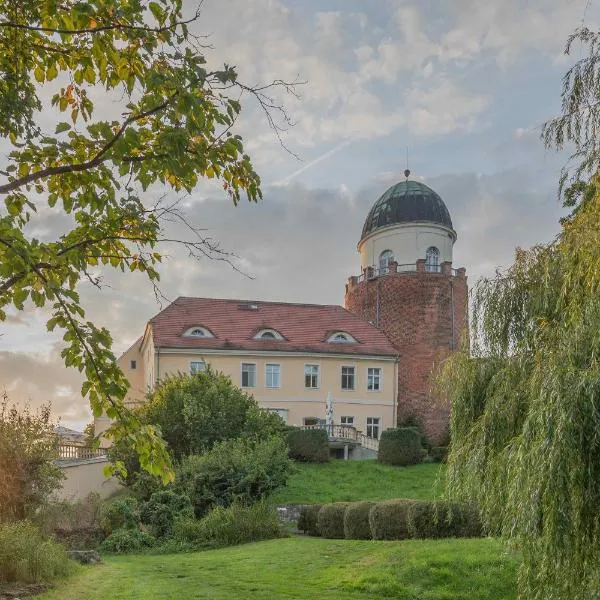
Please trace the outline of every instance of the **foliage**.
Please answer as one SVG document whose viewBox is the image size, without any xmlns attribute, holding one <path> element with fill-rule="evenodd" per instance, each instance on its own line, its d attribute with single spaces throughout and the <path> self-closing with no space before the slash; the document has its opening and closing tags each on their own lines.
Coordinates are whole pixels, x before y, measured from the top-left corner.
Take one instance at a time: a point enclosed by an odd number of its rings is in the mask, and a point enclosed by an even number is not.
<svg viewBox="0 0 600 600">
<path fill-rule="evenodd" d="M 102 569 L 87 569 L 44 595 L 38 600 L 105 600 L 109 598 L 141 598 L 148 600 L 205 596 L 214 600 L 284 598 L 331 600 L 381 600 L 393 598 L 405 600 L 516 600 L 515 571 L 516 562 L 514 554 L 505 552 L 497 539 L 468 539 L 426 540 L 380 543 L 369 541 L 334 540 L 293 536 L 286 538 L 211 551 L 160 556 L 148 555 L 106 557 Z"/>
<path fill-rule="evenodd" d="M 264 498 L 277 489 L 285 484 L 291 472 L 292 463 L 287 454 L 287 447 L 281 438 L 274 437 L 259 441 L 245 439 L 229 440 L 216 443 L 211 450 L 200 456 L 190 456 L 184 459 L 178 468 L 174 488 L 179 493 L 187 495 L 192 501 L 197 519 L 204 516 L 208 510 L 215 506 L 227 507 L 236 502 L 251 504 Z"/>
<path fill-rule="evenodd" d="M 600 198 L 596 192 L 563 224 L 562 232 L 552 244 L 517 251 L 514 264 L 493 279 L 480 282 L 475 291 L 472 316 L 473 357 L 466 351 L 451 356 L 439 378 L 453 406 L 451 422 L 452 438 L 447 481 L 450 498 L 476 501 L 481 507 L 486 530 L 517 541 L 524 550 L 520 581 L 523 595 L 531 598 L 580 600 L 594 596 L 600 564 L 598 507 L 600 503 L 600 439 L 598 435 L 600 387 L 600 293 Z"/>
<path fill-rule="evenodd" d="M 140 529 L 135 528 L 131 529 L 116 529 L 102 542 L 101 549 L 105 552 L 120 554 L 125 553 L 135 553 L 152 547 L 156 545 L 156 539 L 150 534 Z"/>
<path fill-rule="evenodd" d="M 344 539 L 344 513 L 349 504 L 344 502 L 337 502 L 339 503 L 326 504 L 322 506 L 318 514 L 317 521 L 317 525 L 319 532 L 322 537 L 333 539 Z"/>
<path fill-rule="evenodd" d="M 415 538 L 477 537 L 481 534 L 481 527 L 478 514 L 473 506 L 456 503 L 452 503 L 445 501 L 420 501 L 411 505 L 408 509 L 407 518 L 409 537 Z"/>
<path fill-rule="evenodd" d="M 311 536 L 320 536 L 320 530 L 318 524 L 318 517 L 322 504 L 314 504 L 301 507 L 297 524 L 298 529 Z"/>
<path fill-rule="evenodd" d="M 367 502 L 358 502 L 350 503 L 347 507 L 343 517 L 344 535 L 345 539 L 353 539 L 358 540 L 367 539 L 371 539 L 372 537 L 369 519 L 370 510 L 374 506 L 374 502 L 365 501 Z"/>
<path fill-rule="evenodd" d="M 34 514 L 36 510 L 44 504 L 52 493 L 61 486 L 62 472 L 52 462 L 57 456 L 57 440 L 53 433 L 53 424 L 50 417 L 50 405 L 42 406 L 37 412 L 33 412 L 28 405 L 22 408 L 9 404 L 5 393 L 0 402 L 0 522 L 13 519 L 21 519 Z"/>
<path fill-rule="evenodd" d="M 446 462 L 449 450 L 447 446 L 440 446 L 436 447 L 432 447 L 429 453 L 432 459 L 436 462 Z"/>
<path fill-rule="evenodd" d="M 298 463 L 286 486 L 275 491 L 270 498 L 274 504 L 296 504 L 327 503 L 341 501 L 381 500 L 399 498 L 431 499 L 442 491 L 444 467 L 434 464 L 422 464 L 400 469 L 371 460 L 357 461 L 333 460 L 325 464 L 306 464 Z"/>
<path fill-rule="evenodd" d="M 72 566 L 63 547 L 55 542 L 42 536 L 38 527 L 31 523 L 24 521 L 0 524 L 0 582 L 5 581 L 37 582 L 44 581 L 51 581 L 70 572 Z"/>
<path fill-rule="evenodd" d="M 369 513 L 369 520 L 372 538 L 376 540 L 399 540 L 406 539 L 410 537 L 408 526 L 408 511 L 412 504 L 419 501 L 414 500 L 400 499 L 376 503 Z"/>
<path fill-rule="evenodd" d="M 210 510 L 200 521 L 181 520 L 176 522 L 173 536 L 176 540 L 190 544 L 196 547 L 209 547 L 216 548 L 281 537 L 283 534 L 277 513 L 267 502 L 259 502 L 251 506 L 246 506 L 237 502 L 226 508 L 218 506 Z"/>
<path fill-rule="evenodd" d="M 101 521 L 102 527 L 105 533 L 109 535 L 115 531 L 121 529 L 135 529 L 139 527 L 140 519 L 139 505 L 135 498 L 131 497 L 126 497 L 105 503 L 102 510 Z"/>
<path fill-rule="evenodd" d="M 163 490 L 153 494 L 148 501 L 143 503 L 140 507 L 140 519 L 142 523 L 149 526 L 153 536 L 159 539 L 165 538 L 171 535 L 174 523 L 177 518 L 193 518 L 193 510 L 190 500 L 187 496 L 177 494 L 169 490 Z"/>
<path fill-rule="evenodd" d="M 293 459 L 300 462 L 321 463 L 329 462 L 329 448 L 327 432 L 322 429 L 315 429 L 303 430 L 299 428 L 290 428 L 287 434 L 287 443 L 289 447 L 289 456 Z"/>
<path fill-rule="evenodd" d="M 415 427 L 406 427 L 402 428 L 388 429 L 382 432 L 380 439 L 378 455 L 377 460 L 382 463 L 399 466 L 406 466 L 416 464 L 422 461 L 421 444 L 421 435 Z"/>
<path fill-rule="evenodd" d="M 238 135 L 234 133 L 243 94 L 258 102 L 272 128 L 288 119 L 278 101 L 270 96 L 274 85 L 293 93 L 293 87 L 281 81 L 255 88 L 242 84 L 233 67 L 212 68 L 207 63 L 203 38 L 193 33 L 200 11 L 184 19 L 184 0 L 64 2 L 53 0 L 0 0 L 0 131 L 6 158 L 0 168 L 0 189 L 5 209 L 0 215 L 0 321 L 6 318 L 5 308 L 24 310 L 26 301 L 49 311 L 48 330 L 63 330 L 65 366 L 73 366 L 86 375 L 81 392 L 88 399 L 95 417 L 104 413 L 118 422 L 108 434 L 117 440 L 127 435 L 144 468 L 167 481 L 172 477 L 169 458 L 154 426 L 143 426 L 122 402 L 129 384 L 117 365 L 109 332 L 87 320 L 77 287 L 83 280 L 101 288 L 105 270 L 144 273 L 156 287 L 165 244 L 180 242 L 194 258 L 228 257 L 213 240 L 204 238 L 201 231 L 187 222 L 176 200 L 148 201 L 148 190 L 165 186 L 176 193 L 192 191 L 201 178 L 218 179 L 235 205 L 244 193 L 251 202 L 261 198 L 260 181 Z M 35 236 L 43 219 L 66 214 L 68 229 L 56 239 L 44 241 Z M 189 239 L 172 239 L 166 229 L 174 220 L 188 226 Z"/>
</svg>

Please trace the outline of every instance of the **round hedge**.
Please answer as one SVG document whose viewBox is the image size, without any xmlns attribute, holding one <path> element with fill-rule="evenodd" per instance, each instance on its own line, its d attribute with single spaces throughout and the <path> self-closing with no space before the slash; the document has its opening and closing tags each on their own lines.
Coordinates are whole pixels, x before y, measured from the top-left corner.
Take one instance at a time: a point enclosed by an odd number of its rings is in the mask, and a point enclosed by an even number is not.
<svg viewBox="0 0 600 600">
<path fill-rule="evenodd" d="M 327 432 L 323 429 L 311 429 L 305 430 L 297 428 L 290 428 L 287 433 L 287 443 L 289 450 L 289 457 L 297 461 L 304 462 L 319 463 L 328 462 L 329 458 L 329 446 Z"/>
<path fill-rule="evenodd" d="M 317 525 L 321 536 L 325 538 L 338 539 L 342 539 L 345 537 L 344 532 L 344 515 L 349 503 L 345 502 L 337 502 L 330 504 L 326 504 L 322 506 L 318 514 L 317 521 Z"/>
<path fill-rule="evenodd" d="M 406 466 L 420 463 L 422 460 L 422 454 L 421 435 L 416 428 L 410 427 L 404 427 L 404 428 L 388 429 L 382 432 L 380 440 L 377 460 L 381 463 L 400 466 Z"/>
<path fill-rule="evenodd" d="M 481 535 L 481 526 L 477 510 L 473 506 L 445 501 L 429 501 L 412 504 L 408 509 L 407 516 L 408 531 L 411 538 L 437 538 L 460 537 L 476 537 Z"/>
<path fill-rule="evenodd" d="M 344 535 L 346 539 L 372 539 L 371 530 L 369 520 L 369 512 L 376 503 L 366 501 L 364 502 L 355 502 L 348 505 L 344 514 Z"/>
<path fill-rule="evenodd" d="M 372 539 L 377 540 L 399 540 L 406 539 L 410 537 L 408 526 L 408 508 L 419 501 L 403 499 L 399 499 L 376 503 L 371 509 L 369 515 L 369 521 Z"/>
<path fill-rule="evenodd" d="M 297 525 L 298 529 L 311 536 L 320 536 L 320 533 L 317 520 L 319 512 L 321 508 L 321 504 L 303 506 L 300 510 Z"/>
</svg>

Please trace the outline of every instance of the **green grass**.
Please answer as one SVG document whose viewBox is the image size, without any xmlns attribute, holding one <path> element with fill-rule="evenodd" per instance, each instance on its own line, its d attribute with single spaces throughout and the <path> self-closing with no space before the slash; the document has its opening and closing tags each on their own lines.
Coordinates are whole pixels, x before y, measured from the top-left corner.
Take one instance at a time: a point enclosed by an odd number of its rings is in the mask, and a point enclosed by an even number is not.
<svg viewBox="0 0 600 600">
<path fill-rule="evenodd" d="M 228 600 L 239 598 L 246 600 L 270 598 L 277 599 L 367 599 L 392 598 L 407 600 L 507 600 L 515 598 L 515 559 L 503 552 L 500 542 L 488 539 L 388 542 L 338 541 L 315 538 L 294 537 L 192 554 L 127 556 L 106 558 L 105 564 L 87 568 L 63 585 L 41 596 L 37 600 L 161 600 L 199 599 Z"/>
<path fill-rule="evenodd" d="M 382 500 L 397 498 L 431 499 L 441 495 L 443 481 L 437 476 L 443 474 L 440 464 L 422 464 L 409 467 L 395 467 L 380 464 L 374 461 L 332 461 L 322 464 L 297 464 L 297 472 L 290 479 L 288 485 L 275 493 L 270 500 L 277 504 L 323 503 L 339 501 Z M 440 486 L 435 487 L 439 479 Z"/>
</svg>

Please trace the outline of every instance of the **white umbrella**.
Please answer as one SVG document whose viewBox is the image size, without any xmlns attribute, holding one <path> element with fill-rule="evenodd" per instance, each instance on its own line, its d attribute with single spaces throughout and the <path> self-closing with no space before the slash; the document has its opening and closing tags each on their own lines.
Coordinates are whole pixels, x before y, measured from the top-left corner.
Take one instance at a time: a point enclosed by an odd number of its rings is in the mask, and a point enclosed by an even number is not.
<svg viewBox="0 0 600 600">
<path fill-rule="evenodd" d="M 327 396 L 326 403 L 326 424 L 329 431 L 332 432 L 334 423 L 334 418 L 333 397 L 330 391 Z"/>
</svg>

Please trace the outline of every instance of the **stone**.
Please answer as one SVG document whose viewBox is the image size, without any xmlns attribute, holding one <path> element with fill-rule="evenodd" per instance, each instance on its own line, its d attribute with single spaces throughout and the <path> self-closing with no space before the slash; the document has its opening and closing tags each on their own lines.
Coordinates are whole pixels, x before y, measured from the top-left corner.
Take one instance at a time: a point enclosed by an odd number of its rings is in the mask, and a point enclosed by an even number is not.
<svg viewBox="0 0 600 600">
<path fill-rule="evenodd" d="M 81 551 L 71 550 L 73 551 L 68 551 L 68 556 L 73 560 L 82 564 L 98 564 L 102 562 L 100 555 L 95 551 L 91 550 Z"/>
</svg>

